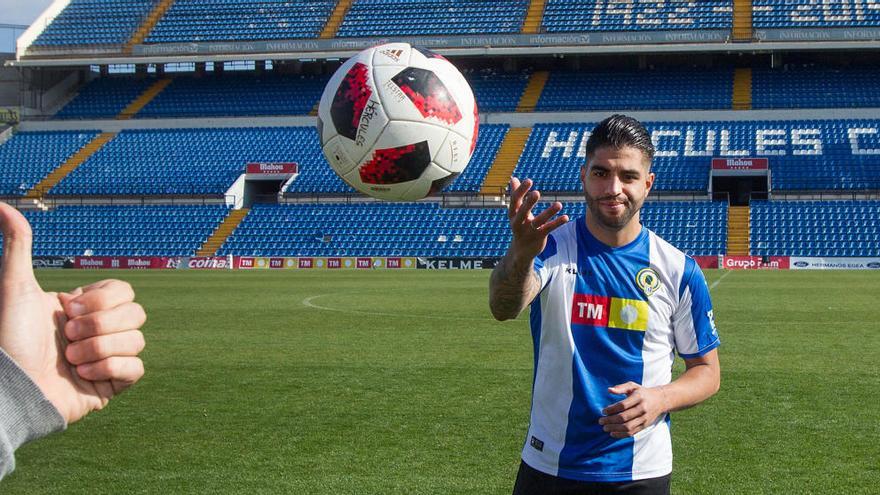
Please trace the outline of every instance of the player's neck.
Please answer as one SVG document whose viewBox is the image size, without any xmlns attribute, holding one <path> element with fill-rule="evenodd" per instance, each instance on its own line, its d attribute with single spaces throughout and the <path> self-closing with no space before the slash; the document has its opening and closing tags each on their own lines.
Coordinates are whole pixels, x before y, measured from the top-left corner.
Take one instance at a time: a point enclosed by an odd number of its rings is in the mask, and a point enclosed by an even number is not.
<svg viewBox="0 0 880 495">
<path fill-rule="evenodd" d="M 642 227 L 640 221 L 640 216 L 637 212 L 622 229 L 615 229 L 605 226 L 592 215 L 588 212 L 585 217 L 587 229 L 599 241 L 608 246 L 614 248 L 624 246 L 634 241 L 641 232 Z"/>
</svg>

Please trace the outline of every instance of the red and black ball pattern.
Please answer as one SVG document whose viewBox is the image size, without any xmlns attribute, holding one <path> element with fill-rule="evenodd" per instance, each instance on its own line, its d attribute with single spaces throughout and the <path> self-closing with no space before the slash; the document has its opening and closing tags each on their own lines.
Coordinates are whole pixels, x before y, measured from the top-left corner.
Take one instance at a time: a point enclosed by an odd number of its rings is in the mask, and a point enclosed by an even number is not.
<svg viewBox="0 0 880 495">
<path fill-rule="evenodd" d="M 386 185 L 397 184 L 418 179 L 430 164 L 431 160 L 428 142 L 424 141 L 394 148 L 376 150 L 371 160 L 361 166 L 359 171 L 361 179 L 365 184 Z"/>
<path fill-rule="evenodd" d="M 356 63 L 350 69 L 339 86 L 334 97 L 330 111 L 333 123 L 337 133 L 350 139 L 355 140 L 362 114 L 372 94 L 371 88 L 368 83 L 369 75 L 369 69 L 365 64 Z"/>
<path fill-rule="evenodd" d="M 408 67 L 393 77 L 392 81 L 408 96 L 424 118 L 434 117 L 451 125 L 458 123 L 462 118 L 462 114 L 450 93 L 441 80 L 432 71 L 414 67 Z"/>
</svg>

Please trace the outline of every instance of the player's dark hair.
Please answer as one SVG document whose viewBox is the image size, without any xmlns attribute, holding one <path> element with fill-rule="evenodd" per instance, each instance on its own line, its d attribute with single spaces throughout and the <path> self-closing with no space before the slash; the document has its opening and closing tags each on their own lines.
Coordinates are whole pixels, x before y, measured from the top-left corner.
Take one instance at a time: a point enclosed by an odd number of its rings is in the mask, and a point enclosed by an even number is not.
<svg viewBox="0 0 880 495">
<path fill-rule="evenodd" d="M 642 123 L 631 117 L 619 114 L 615 114 L 600 122 L 593 130 L 586 144 L 586 155 L 590 159 L 598 148 L 609 147 L 615 149 L 621 149 L 625 147 L 632 147 L 641 151 L 646 159 L 649 168 L 654 156 L 655 150 L 650 135 Z"/>
</svg>

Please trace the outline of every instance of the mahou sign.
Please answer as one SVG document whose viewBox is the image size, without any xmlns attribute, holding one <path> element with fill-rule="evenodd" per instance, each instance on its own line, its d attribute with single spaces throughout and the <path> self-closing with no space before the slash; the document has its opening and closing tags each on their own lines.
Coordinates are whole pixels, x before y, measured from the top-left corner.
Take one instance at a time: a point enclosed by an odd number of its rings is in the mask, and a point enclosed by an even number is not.
<svg viewBox="0 0 880 495">
<path fill-rule="evenodd" d="M 719 170 L 748 171 L 755 170 L 767 170 L 769 166 L 769 160 L 766 158 L 712 158 L 712 170 Z"/>
<path fill-rule="evenodd" d="M 246 164 L 246 173 L 251 174 L 294 174 L 298 172 L 298 164 L 291 162 L 282 162 L 278 163 L 264 162 L 254 162 Z"/>
</svg>

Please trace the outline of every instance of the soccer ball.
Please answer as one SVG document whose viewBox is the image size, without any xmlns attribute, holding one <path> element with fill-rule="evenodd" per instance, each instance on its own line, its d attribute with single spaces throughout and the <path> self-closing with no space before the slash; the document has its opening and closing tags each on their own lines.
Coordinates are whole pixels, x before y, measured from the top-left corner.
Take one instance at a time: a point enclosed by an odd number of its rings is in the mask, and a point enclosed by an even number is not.
<svg viewBox="0 0 880 495">
<path fill-rule="evenodd" d="M 465 168 L 475 148 L 478 132 L 477 106 L 471 89 L 464 77 L 448 60 L 427 50 L 404 43 L 390 43 L 366 49 L 345 62 L 330 79 L 319 103 L 317 128 L 323 152 L 331 167 L 347 184 L 367 195 L 390 201 L 413 201 L 437 193 L 454 180 Z"/>
</svg>

